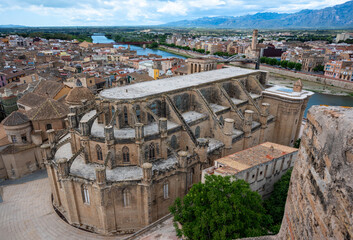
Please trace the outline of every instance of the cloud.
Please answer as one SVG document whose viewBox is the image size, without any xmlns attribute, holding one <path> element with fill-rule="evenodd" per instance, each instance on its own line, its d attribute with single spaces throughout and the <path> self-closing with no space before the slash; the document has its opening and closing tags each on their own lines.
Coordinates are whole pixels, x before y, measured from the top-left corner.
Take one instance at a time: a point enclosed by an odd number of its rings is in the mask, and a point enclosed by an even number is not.
<svg viewBox="0 0 353 240">
<path fill-rule="evenodd" d="M 183 1 L 179 1 L 173 2 L 169 1 L 165 3 L 160 6 L 162 7 L 157 8 L 157 12 L 159 13 L 175 15 L 186 15 L 186 14 L 188 10 L 185 6 L 185 4 Z"/>
<path fill-rule="evenodd" d="M 264 0 L 164 0 L 1 0 L 1 6 L 0 10 L 2 17 L 0 24 L 18 24 L 31 26 L 70 25 L 142 25 L 157 24 L 186 19 L 193 19 L 208 16 L 237 16 L 259 12 L 271 12 L 290 13 L 299 11 L 305 9 L 318 9 L 346 2 L 348 0 L 297 0 L 293 2 L 292 0 L 274 0 L 272 1 Z"/>
</svg>

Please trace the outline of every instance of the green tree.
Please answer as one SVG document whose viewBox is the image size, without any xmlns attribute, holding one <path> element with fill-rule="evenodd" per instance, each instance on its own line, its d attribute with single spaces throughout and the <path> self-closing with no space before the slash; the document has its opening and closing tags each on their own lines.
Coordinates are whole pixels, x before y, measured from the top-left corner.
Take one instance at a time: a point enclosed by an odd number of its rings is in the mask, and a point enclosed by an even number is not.
<svg viewBox="0 0 353 240">
<path fill-rule="evenodd" d="M 203 239 L 201 240 L 213 239 L 217 240 L 224 239 L 231 239 L 256 236 L 267 234 L 266 226 L 272 223 L 272 218 L 265 214 L 265 210 L 262 204 L 262 198 L 258 193 L 251 190 L 248 183 L 243 180 L 231 181 L 231 177 L 225 177 L 213 175 L 207 176 L 204 184 L 200 183 L 194 185 L 182 201 L 178 198 L 170 208 L 171 213 L 174 217 L 175 226 L 178 236 L 184 235 L 189 239 Z M 176 222 L 178 222 L 182 225 L 182 229 L 178 228 Z"/>
<path fill-rule="evenodd" d="M 273 58 L 271 58 L 269 63 L 271 64 L 269 65 L 277 65 L 277 61 L 278 63 L 277 59 Z"/>
<path fill-rule="evenodd" d="M 261 63 L 266 63 L 267 57 L 261 57 L 260 60 Z"/>
<path fill-rule="evenodd" d="M 300 71 L 302 68 L 302 64 L 300 63 L 296 63 L 295 66 L 295 70 Z"/>
<path fill-rule="evenodd" d="M 264 206 L 267 211 L 268 214 L 272 216 L 273 222 L 272 226 L 270 228 L 271 232 L 275 234 L 279 231 L 284 213 L 285 209 L 285 205 L 287 197 L 291 175 L 292 170 L 288 170 L 281 178 L 281 179 L 274 184 L 274 188 L 273 192 L 270 197 L 266 200 L 264 202 Z"/>
<path fill-rule="evenodd" d="M 324 66 L 320 64 L 318 65 L 317 66 L 313 68 L 313 71 L 317 72 L 321 72 L 324 71 Z"/>
<path fill-rule="evenodd" d="M 281 67 L 286 68 L 287 68 L 288 62 L 289 61 L 285 60 L 280 62 Z"/>
<path fill-rule="evenodd" d="M 294 62 L 288 62 L 287 66 L 289 69 L 293 69 L 295 67 L 296 63 Z"/>
</svg>

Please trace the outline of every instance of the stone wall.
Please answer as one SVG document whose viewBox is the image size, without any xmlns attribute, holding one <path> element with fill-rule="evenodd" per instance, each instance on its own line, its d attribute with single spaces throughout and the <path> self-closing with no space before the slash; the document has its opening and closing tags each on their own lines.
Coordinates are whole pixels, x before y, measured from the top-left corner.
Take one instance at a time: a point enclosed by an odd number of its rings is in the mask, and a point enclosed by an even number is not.
<svg viewBox="0 0 353 240">
<path fill-rule="evenodd" d="M 310 109 L 308 115 L 308 122 L 305 128 L 299 155 L 293 171 L 282 226 L 278 238 L 281 239 L 353 239 L 353 164 L 353 108 L 333 107 L 317 106 Z"/>
<path fill-rule="evenodd" d="M 275 67 L 270 66 L 260 65 L 260 70 L 269 71 L 267 72 L 275 73 L 291 77 L 298 78 L 305 80 L 319 83 L 327 85 L 330 85 L 348 90 L 353 90 L 353 82 L 352 82 L 336 79 L 320 76 L 313 74 L 311 74 L 299 72 L 292 70 L 283 69 Z M 232 65 L 254 69 L 255 65 L 256 64 L 250 63 L 233 62 Z"/>
</svg>

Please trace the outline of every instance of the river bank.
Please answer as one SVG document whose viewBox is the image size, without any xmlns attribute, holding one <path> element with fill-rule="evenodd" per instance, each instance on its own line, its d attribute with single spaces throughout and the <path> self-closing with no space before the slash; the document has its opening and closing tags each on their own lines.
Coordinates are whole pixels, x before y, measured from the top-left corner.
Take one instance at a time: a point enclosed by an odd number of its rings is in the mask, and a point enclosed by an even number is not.
<svg viewBox="0 0 353 240">
<path fill-rule="evenodd" d="M 334 95 L 339 96 L 353 96 L 353 92 L 349 90 L 333 86 L 321 84 L 322 83 L 313 82 L 301 79 L 303 86 L 304 89 L 318 93 Z M 271 84 L 274 84 L 283 86 L 293 88 L 293 84 L 299 79 L 293 77 L 281 75 L 282 74 L 273 73 L 269 72 L 268 82 Z M 352 100 L 353 102 L 353 97 Z"/>
<path fill-rule="evenodd" d="M 178 53 L 180 52 L 170 50 L 160 46 L 156 49 L 163 51 L 177 55 L 187 58 L 191 58 L 192 56 L 186 54 Z"/>
</svg>

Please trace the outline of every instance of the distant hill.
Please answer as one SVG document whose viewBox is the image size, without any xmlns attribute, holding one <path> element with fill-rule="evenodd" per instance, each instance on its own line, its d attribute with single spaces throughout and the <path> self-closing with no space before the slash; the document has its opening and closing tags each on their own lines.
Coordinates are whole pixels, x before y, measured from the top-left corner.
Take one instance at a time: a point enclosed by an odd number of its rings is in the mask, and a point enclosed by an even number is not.
<svg viewBox="0 0 353 240">
<path fill-rule="evenodd" d="M 25 27 L 27 26 L 18 25 L 14 25 L 11 24 L 7 25 L 0 25 L 0 28 L 20 28 Z"/>
<path fill-rule="evenodd" d="M 253 15 L 248 15 L 236 17 L 227 16 L 223 17 L 206 17 L 193 20 L 185 20 L 168 23 L 161 26 L 170 27 L 194 27 L 217 28 L 251 28 L 274 29 L 278 29 L 285 28 L 289 29 L 312 28 L 322 28 L 326 29 L 335 28 L 353 28 L 353 0 L 342 4 L 318 10 L 303 10 L 299 12 L 291 14 L 282 14 L 269 12 L 261 13 L 257 13 Z"/>
</svg>

